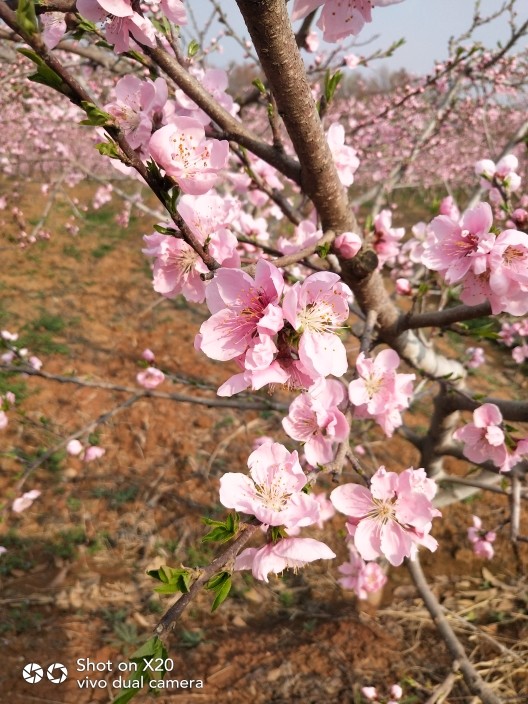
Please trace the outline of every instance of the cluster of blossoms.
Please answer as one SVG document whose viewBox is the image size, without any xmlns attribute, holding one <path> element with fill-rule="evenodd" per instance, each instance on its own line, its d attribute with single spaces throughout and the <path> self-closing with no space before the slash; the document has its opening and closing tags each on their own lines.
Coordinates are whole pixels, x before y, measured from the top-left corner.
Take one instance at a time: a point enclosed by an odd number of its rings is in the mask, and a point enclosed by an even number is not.
<svg viewBox="0 0 528 704">
<path fill-rule="evenodd" d="M 378 693 L 376 687 L 370 686 L 362 687 L 361 692 L 368 702 L 372 702 L 374 704 L 397 704 L 403 695 L 403 689 L 399 684 L 395 684 L 390 687 L 388 698 Z"/>
<path fill-rule="evenodd" d="M 323 39 L 328 42 L 337 42 L 351 35 L 358 35 L 365 23 L 372 22 L 371 9 L 376 6 L 385 6 L 403 1 L 401 0 L 348 0 L 344 2 L 340 0 L 295 0 L 291 17 L 292 21 L 304 18 L 319 7 L 323 6 L 317 25 L 323 32 Z"/>
<path fill-rule="evenodd" d="M 510 471 L 528 452 L 528 438 L 517 441 L 513 453 L 508 452 L 505 434 L 501 426 L 503 421 L 502 413 L 496 404 L 487 403 L 482 405 L 473 412 L 473 422 L 467 424 L 453 433 L 454 439 L 464 442 L 463 453 L 471 462 L 480 463 L 490 461 L 503 472 Z"/>
<path fill-rule="evenodd" d="M 313 384 L 306 392 L 301 394 L 291 403 L 288 416 L 283 419 L 282 424 L 285 431 L 291 438 L 303 443 L 306 460 L 311 466 L 323 465 L 333 460 L 335 443 L 344 441 L 350 432 L 348 421 L 338 406 L 342 406 L 346 398 L 346 390 L 341 382 L 331 379 L 326 379 L 322 377 Z"/>
<path fill-rule="evenodd" d="M 80 441 L 76 439 L 72 439 L 67 443 L 66 450 L 70 456 L 81 456 L 82 461 L 86 463 L 93 461 L 102 457 L 106 453 L 105 449 L 97 445 L 89 445 L 85 448 Z"/>
<path fill-rule="evenodd" d="M 427 477 L 423 469 L 408 468 L 400 474 L 386 471 L 384 467 L 380 467 L 372 477 L 370 489 L 354 484 L 341 485 L 332 491 L 330 499 L 337 510 L 348 516 L 347 529 L 361 558 L 367 561 L 374 560 L 383 555 L 394 566 L 400 565 L 406 557 L 412 559 L 416 554 L 420 544 L 432 551 L 436 550 L 438 543 L 430 534 L 433 518 L 441 515 L 432 502 L 437 489 L 436 483 Z"/>
<path fill-rule="evenodd" d="M 367 562 L 362 559 L 354 545 L 350 541 L 349 546 L 349 561 L 344 563 L 338 567 L 339 572 L 343 575 L 338 581 L 343 588 L 353 590 L 358 598 L 363 600 L 368 598 L 369 593 L 377 593 L 383 588 L 387 581 L 387 577 L 382 568 L 378 563 L 373 561 Z"/>
<path fill-rule="evenodd" d="M 504 311 L 516 316 L 528 313 L 528 237 L 526 233 L 511 229 L 506 230 L 497 236 L 491 232 L 493 217 L 490 205 L 481 201 L 476 207 L 465 212 L 460 221 L 445 215 L 439 215 L 429 225 L 431 236 L 424 245 L 422 263 L 430 269 L 440 272 L 448 285 L 462 284 L 460 298 L 465 303 L 471 305 L 489 301 L 494 315 Z"/>
<path fill-rule="evenodd" d="M 0 361 L 4 364 L 11 365 L 9 364 L 20 362 L 26 363 L 37 371 L 41 369 L 42 365 L 42 361 L 35 355 L 31 355 L 28 349 L 24 347 L 19 347 L 16 343 L 18 339 L 18 333 L 12 333 L 6 329 L 0 332 L 0 345 L 7 349 L 0 356 Z"/>
<path fill-rule="evenodd" d="M 500 341 L 507 346 L 512 348 L 512 357 L 519 365 L 528 360 L 528 319 L 511 323 L 506 321 L 501 324 L 501 330 L 499 334 Z"/>
<path fill-rule="evenodd" d="M 137 374 L 136 381 L 142 386 L 147 389 L 153 389 L 160 385 L 165 379 L 165 375 L 161 370 L 154 366 L 152 366 L 155 361 L 155 354 L 147 347 L 142 353 L 142 358 L 145 362 L 149 364 L 145 369 Z"/>
<path fill-rule="evenodd" d="M 472 544 L 475 555 L 482 558 L 490 560 L 494 554 L 494 549 L 492 544 L 496 539 L 496 533 L 493 531 L 487 531 L 482 529 L 482 521 L 477 515 L 472 515 L 473 525 L 468 530 L 468 538 Z"/>
<path fill-rule="evenodd" d="M 15 499 L 12 504 L 12 510 L 16 513 L 20 513 L 28 509 L 32 504 L 42 493 L 38 490 L 32 490 L 25 493 L 21 496 Z"/>
<path fill-rule="evenodd" d="M 479 347 L 468 347 L 466 350 L 466 364 L 469 369 L 475 369 L 479 367 L 485 363 L 485 354 L 483 348 Z"/>
<path fill-rule="evenodd" d="M 15 404 L 16 398 L 14 393 L 8 390 L 4 395 L 0 395 L 0 430 L 5 429 L 8 424 L 8 417 L 6 412 Z"/>
<path fill-rule="evenodd" d="M 169 299 L 181 294 L 188 300 L 194 302 L 204 302 L 207 285 L 200 275 L 207 273 L 208 269 L 194 249 L 181 239 L 157 232 L 144 237 L 146 246 L 142 253 L 154 258 L 153 277 L 153 289 Z M 208 252 L 225 267 L 239 267 L 240 258 L 236 250 L 238 242 L 231 230 L 238 212 L 236 201 L 222 198 L 215 194 L 207 194 L 199 197 L 188 195 L 181 196 L 177 208 L 178 212 L 189 229 L 203 247 L 207 241 Z"/>
<path fill-rule="evenodd" d="M 395 371 L 400 363 L 400 359 L 397 353 L 391 349 L 381 351 L 374 359 L 366 358 L 363 352 L 359 354 L 356 361 L 358 378 L 349 383 L 349 400 L 355 407 L 354 417 L 359 418 L 373 418 L 383 429 L 387 436 L 391 437 L 395 428 L 399 427 L 402 423 L 401 411 L 408 408 L 410 399 L 413 393 L 412 383 L 415 378 L 415 374 L 399 374 Z"/>
<path fill-rule="evenodd" d="M 283 296 L 284 284 L 281 272 L 266 260 L 258 260 L 254 279 L 242 270 L 222 268 L 217 271 L 214 279 L 206 289 L 206 300 L 212 315 L 201 327 L 194 345 L 212 359 L 223 360 L 235 359 L 243 371 L 226 381 L 218 391 L 218 395 L 229 396 L 248 388 L 259 389 L 268 384 L 285 384 L 292 388 L 308 388 L 321 377 L 331 375 L 342 376 L 348 368 L 346 350 L 337 332 L 347 320 L 349 312 L 348 299 L 351 295 L 350 289 L 340 281 L 339 275 L 328 272 L 316 273 L 289 288 Z"/>
<path fill-rule="evenodd" d="M 248 457 L 249 476 L 239 473 L 225 473 L 220 481 L 220 501 L 224 506 L 254 517 L 262 523 L 264 530 L 281 527 L 295 533 L 301 528 L 318 523 L 321 519 L 321 502 L 313 495 L 303 492 L 308 481 L 299 462 L 297 452 L 289 452 L 282 444 L 265 442 Z M 336 556 L 325 543 L 309 538 L 290 537 L 268 542 L 263 548 L 247 548 L 236 557 L 234 570 L 251 569 L 254 577 L 267 582 L 269 572 L 278 573 L 287 568 L 299 568 L 312 561 L 319 559 L 331 559 Z"/>
<path fill-rule="evenodd" d="M 483 159 L 478 161 L 475 165 L 475 174 L 480 177 L 480 181 L 481 187 L 489 192 L 489 197 L 491 201 L 497 203 L 501 201 L 503 196 L 502 193 L 508 195 L 518 190 L 521 184 L 521 176 L 515 172 L 519 166 L 517 157 L 512 154 L 508 154 L 496 163 L 489 159 Z"/>
<path fill-rule="evenodd" d="M 150 47 L 155 47 L 156 31 L 152 22 L 133 8 L 132 0 L 77 0 L 77 8 L 80 14 L 90 21 L 104 26 L 106 40 L 113 45 L 115 53 L 122 53 L 129 50 L 131 37 L 141 44 Z M 162 0 L 158 3 L 153 3 L 148 0 L 144 0 L 141 4 L 142 11 L 149 10 L 156 14 L 160 13 L 170 21 L 179 25 L 187 23 L 185 8 L 181 0 Z M 44 28 L 43 38 L 48 48 L 52 49 L 59 43 L 66 32 L 67 28 L 63 13 L 52 12 L 41 15 Z"/>
</svg>

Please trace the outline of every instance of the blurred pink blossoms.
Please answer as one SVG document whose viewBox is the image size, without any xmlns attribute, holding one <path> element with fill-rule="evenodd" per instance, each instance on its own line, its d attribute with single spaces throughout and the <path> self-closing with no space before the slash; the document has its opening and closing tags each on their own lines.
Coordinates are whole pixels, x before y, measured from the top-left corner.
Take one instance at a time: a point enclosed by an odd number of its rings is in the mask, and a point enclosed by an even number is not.
<svg viewBox="0 0 528 704">
<path fill-rule="evenodd" d="M 304 18 L 323 4 L 323 8 L 317 25 L 323 32 L 323 39 L 328 42 L 336 42 L 350 35 L 357 35 L 365 24 L 372 21 L 371 11 L 373 6 L 386 6 L 403 0 L 348 0 L 344 2 L 340 0 L 295 0 L 291 17 L 293 21 Z"/>
<path fill-rule="evenodd" d="M 493 531 L 487 531 L 482 529 L 482 520 L 477 516 L 473 514 L 473 526 L 468 529 L 468 538 L 473 546 L 473 550 L 476 556 L 486 559 L 492 559 L 494 553 L 494 549 L 492 544 L 496 539 L 496 533 Z"/>
</svg>

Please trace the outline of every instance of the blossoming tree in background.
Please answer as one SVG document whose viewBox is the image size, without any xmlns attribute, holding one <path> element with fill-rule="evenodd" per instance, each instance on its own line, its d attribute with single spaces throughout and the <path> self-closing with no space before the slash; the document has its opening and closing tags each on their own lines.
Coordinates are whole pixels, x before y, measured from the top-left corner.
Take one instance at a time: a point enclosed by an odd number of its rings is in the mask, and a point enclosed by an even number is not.
<svg viewBox="0 0 528 704">
<path fill-rule="evenodd" d="M 490 51 L 474 43 L 452 43 L 450 59 L 425 78 L 405 81 L 388 97 L 340 97 L 341 70 L 369 60 L 352 56 L 342 44 L 397 0 L 340 2 L 295 0 L 289 16 L 285 0 L 237 0 L 260 72 L 238 102 L 229 94 L 226 73 L 207 64 L 206 37 L 186 44 L 181 33 L 192 8 L 179 0 L 154 3 L 130 0 L 21 0 L 0 5 L 0 40 L 15 73 L 7 83 L 12 96 L 7 117 L 14 121 L 20 104 L 39 158 L 24 164 L 25 149 L 16 141 L 2 164 L 5 175 L 46 173 L 45 162 L 61 158 L 51 169 L 51 193 L 92 173 L 102 184 L 94 207 L 115 196 L 155 217 L 154 233 L 145 233 L 143 251 L 153 264 L 153 288 L 168 299 L 180 296 L 208 308 L 208 316 L 196 333 L 195 348 L 214 361 L 234 361 L 240 369 L 217 389 L 219 399 L 265 390 L 289 393 L 289 409 L 281 424 L 297 450 L 266 437 L 248 458 L 249 473 L 242 467 L 220 478 L 219 501 L 230 513 L 224 522 L 211 522 L 210 540 L 230 544 L 201 572 L 168 568 L 156 576 L 182 595 L 157 625 L 154 650 L 201 587 L 215 591 L 214 609 L 228 596 L 233 571 L 250 570 L 256 579 L 335 557 L 339 536 L 329 545 L 310 536 L 310 528 L 330 518 L 344 531 L 350 560 L 339 567 L 341 585 L 364 598 L 386 582 L 384 566 L 406 564 L 471 692 L 489 704 L 500 701 L 492 686 L 477 673 L 448 624 L 420 569 L 419 552 L 439 547 L 431 532 L 443 506 L 490 486 L 511 496 L 510 538 L 516 545 L 527 538 L 520 534 L 520 505 L 528 451 L 528 402 L 476 397 L 468 384 L 468 371 L 482 363 L 482 348 L 469 348 L 465 364 L 437 348 L 431 331 L 450 328 L 462 334 L 466 322 L 490 318 L 520 364 L 528 357 L 526 319 L 528 308 L 528 196 L 523 194 L 522 162 L 528 126 L 518 95 L 523 93 L 527 58 L 515 48 L 527 31 L 509 1 L 510 37 L 504 46 Z M 390 467 L 376 467 L 370 474 L 360 461 L 354 435 L 365 421 L 379 426 L 387 439 L 398 433 L 420 452 L 420 464 L 397 473 Z M 439 177 L 446 189 L 430 222 L 415 223 L 410 235 L 392 225 L 391 196 L 400 184 L 437 184 Z M 16 346 L 16 332 L 2 331 L 4 369 L 39 374 L 41 362 Z M 426 384 L 433 398 L 429 426 L 421 433 L 406 426 L 403 417 Z M 496 534 L 475 516 L 468 536 L 478 556 L 490 559 Z M 149 392 L 165 379 L 150 350 L 143 353 L 148 366 L 136 379 Z M 83 444 L 78 436 L 65 440 L 68 452 L 90 462 L 103 456 L 104 448 Z M 467 477 L 452 477 L 442 463 L 446 455 L 467 459 Z M 310 58 L 318 39 L 311 26 L 315 19 L 325 41 L 336 42 L 336 51 Z M 120 176 L 138 184 L 135 197 L 112 183 L 108 158 Z M 94 128 L 91 136 L 68 144 L 68 132 L 81 120 Z M 26 510 L 41 493 L 33 489 L 14 500 L 12 511 Z M 40 126 L 43 107 L 57 99 L 56 124 Z M 328 498 L 318 490 L 318 479 L 329 474 L 337 484 Z M 493 135 L 493 162 L 477 128 L 485 123 Z M 0 428 L 6 426 L 15 397 L 2 397 Z M 22 213 L 17 213 L 25 247 L 40 234 L 25 232 Z M 490 96 L 500 88 L 509 99 L 492 105 Z M 364 687 L 366 700 L 379 701 L 376 689 Z M 402 698 L 400 685 L 391 686 L 391 702 Z M 34 93 L 23 83 L 31 65 Z M 455 130 L 466 121 L 471 127 L 460 139 Z M 354 471 L 352 483 L 341 479 L 344 468 Z M 476 14 L 471 31 L 488 21 Z M 148 204 L 147 194 L 157 197 L 158 211 Z M 460 412 L 473 412 L 472 423 L 461 417 Z M 290 20 L 303 22 L 295 35 Z M 79 159 L 79 145 L 91 155 Z"/>
</svg>

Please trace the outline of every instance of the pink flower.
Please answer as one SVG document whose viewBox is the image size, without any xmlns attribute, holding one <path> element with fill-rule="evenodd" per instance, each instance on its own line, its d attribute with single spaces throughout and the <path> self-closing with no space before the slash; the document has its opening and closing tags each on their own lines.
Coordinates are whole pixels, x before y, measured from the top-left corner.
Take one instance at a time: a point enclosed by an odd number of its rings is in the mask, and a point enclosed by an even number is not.
<svg viewBox="0 0 528 704">
<path fill-rule="evenodd" d="M 234 569 L 238 570 L 251 569 L 254 577 L 262 581 L 268 582 L 268 576 L 270 572 L 277 574 L 288 568 L 297 570 L 303 567 L 309 562 L 319 559 L 333 559 L 336 555 L 325 543 L 309 538 L 285 538 L 276 543 L 270 543 L 261 548 L 249 548 L 242 551 L 236 559 Z"/>
<path fill-rule="evenodd" d="M 204 302 L 207 285 L 201 278 L 201 274 L 207 273 L 208 269 L 197 253 L 181 239 L 167 235 L 156 233 L 143 237 L 147 246 L 142 250 L 145 255 L 155 258 L 153 270 L 153 289 L 169 299 L 182 294 L 188 301 Z M 186 195 L 179 199 L 178 211 L 200 244 L 207 244 L 209 253 L 220 263 L 227 267 L 237 267 L 241 263 L 236 251 L 237 239 L 225 226 L 231 217 L 230 208 L 219 196 L 210 194 L 198 197 Z"/>
<path fill-rule="evenodd" d="M 396 700 L 400 700 L 403 695 L 403 691 L 402 687 L 398 684 L 393 684 L 390 689 L 390 696 Z"/>
<path fill-rule="evenodd" d="M 43 365 L 42 361 L 37 357 L 33 355 L 29 357 L 28 361 L 31 366 L 37 371 L 41 369 Z"/>
<path fill-rule="evenodd" d="M 376 700 L 378 696 L 376 688 L 371 686 L 366 686 L 361 688 L 361 691 L 363 695 L 364 696 L 370 701 L 374 701 Z"/>
<path fill-rule="evenodd" d="M 109 43 L 114 44 L 115 53 L 121 53 L 128 51 L 130 43 L 130 34 L 141 44 L 151 47 L 155 47 L 155 33 L 154 28 L 150 21 L 143 17 L 132 9 L 130 0 L 77 0 L 77 8 L 80 14 L 94 23 L 105 22 L 105 36 Z"/>
<path fill-rule="evenodd" d="M 158 78 L 154 83 L 150 80 L 140 80 L 137 76 L 127 75 L 120 79 L 115 86 L 116 101 L 105 106 L 106 111 L 115 117 L 118 123 L 125 133 L 130 144 L 134 149 L 147 147 L 152 131 L 152 118 L 156 112 L 160 115 L 168 97 L 166 81 L 162 78 Z"/>
<path fill-rule="evenodd" d="M 63 37 L 67 30 L 67 26 L 64 18 L 65 16 L 63 12 L 50 12 L 41 14 L 40 17 L 43 27 L 42 38 L 45 44 L 48 49 L 54 49 Z"/>
<path fill-rule="evenodd" d="M 496 239 L 489 255 L 489 287 L 492 293 L 491 302 L 493 315 L 502 312 L 507 312 L 513 315 L 525 315 L 528 311 L 528 234 L 514 230 L 505 230 Z"/>
<path fill-rule="evenodd" d="M 311 52 L 315 52 L 319 45 L 319 37 L 317 33 L 311 30 L 306 36 L 305 41 L 305 47 L 307 51 Z"/>
<path fill-rule="evenodd" d="M 348 365 L 345 347 L 336 333 L 347 319 L 349 314 L 348 297 L 352 295 L 348 286 L 342 283 L 338 275 L 330 272 L 311 274 L 302 284 L 297 283 L 286 292 L 283 303 L 284 317 L 300 335 L 299 346 L 299 358 L 304 368 L 313 379 L 331 374 L 339 378 L 346 372 Z"/>
<path fill-rule="evenodd" d="M 344 57 L 345 66 L 346 65 L 349 69 L 353 69 L 356 68 L 359 64 L 361 60 L 360 58 L 353 54 L 349 54 Z"/>
<path fill-rule="evenodd" d="M 528 359 L 528 344 L 523 344 L 512 349 L 512 357 L 517 364 L 521 364 Z"/>
<path fill-rule="evenodd" d="M 504 433 L 500 426 L 502 422 L 502 415 L 498 407 L 494 404 L 487 403 L 482 405 L 473 412 L 473 422 L 466 425 L 453 433 L 454 438 L 464 443 L 463 453 L 472 462 L 480 463 L 490 460 L 497 466 L 501 467 L 507 461 L 507 452 Z"/>
<path fill-rule="evenodd" d="M 457 221 L 460 219 L 460 212 L 455 200 L 452 196 L 447 196 L 442 199 L 439 208 L 439 214 L 448 216 L 451 219 Z"/>
<path fill-rule="evenodd" d="M 7 550 L 4 546 L 0 546 L 0 556 L 6 553 L 7 551 Z"/>
<path fill-rule="evenodd" d="M 377 562 L 370 562 L 366 563 L 360 556 L 355 548 L 351 544 L 349 562 L 344 563 L 338 567 L 338 571 L 344 576 L 338 580 L 341 585 L 344 589 L 352 589 L 356 594 L 359 599 L 367 599 L 369 593 L 375 593 L 381 590 L 387 581 L 387 578 L 383 570 Z"/>
<path fill-rule="evenodd" d="M 485 363 L 485 356 L 483 348 L 479 347 L 470 347 L 466 349 L 467 363 L 468 368 L 473 369 L 480 367 L 481 365 Z"/>
<path fill-rule="evenodd" d="M 0 410 L 0 430 L 2 430 L 6 428 L 9 422 L 8 417 L 4 410 Z"/>
<path fill-rule="evenodd" d="M 172 123 L 156 131 L 150 140 L 149 145 L 150 152 L 155 161 L 165 170 L 167 174 L 175 179 L 183 192 L 195 195 L 202 195 L 206 193 L 213 187 L 217 180 L 218 171 L 226 166 L 229 154 L 229 145 L 227 141 L 211 140 L 206 140 L 203 126 L 198 121 L 188 117 L 175 117 Z"/>
<path fill-rule="evenodd" d="M 392 211 L 385 209 L 378 214 L 374 220 L 374 248 L 378 257 L 380 267 L 395 260 L 400 251 L 400 245 L 399 241 L 405 235 L 405 228 L 396 228 L 392 227 Z"/>
<path fill-rule="evenodd" d="M 73 439 L 68 442 L 66 449 L 67 453 L 73 456 L 79 455 L 83 450 L 83 446 L 78 439 Z"/>
<path fill-rule="evenodd" d="M 473 514 L 473 526 L 468 529 L 468 537 L 473 546 L 474 553 L 479 557 L 486 559 L 492 559 L 494 553 L 494 549 L 492 545 L 496 538 L 496 533 L 493 531 L 486 531 L 482 529 L 482 520 L 477 516 Z"/>
<path fill-rule="evenodd" d="M 317 26 L 324 32 L 323 39 L 328 42 L 336 42 L 352 34 L 357 35 L 366 23 L 371 22 L 371 10 L 373 6 L 385 6 L 396 3 L 402 0 L 348 0 L 344 2 L 340 0 L 295 0 L 292 13 L 292 21 L 303 18 L 323 4 L 323 8 Z"/>
<path fill-rule="evenodd" d="M 254 516 L 265 525 L 279 526 L 283 524 L 287 528 L 295 528 L 314 524 L 319 518 L 319 504 L 312 495 L 305 494 L 302 490 L 307 480 L 298 460 L 297 452 L 291 453 L 280 443 L 262 444 L 248 458 L 250 477 L 240 473 L 226 473 L 220 480 L 220 502 L 227 507 Z"/>
<path fill-rule="evenodd" d="M 17 513 L 21 513 L 31 506 L 34 501 L 41 495 L 41 492 L 37 490 L 32 490 L 25 493 L 20 497 L 14 500 L 12 504 L 12 510 Z"/>
<path fill-rule="evenodd" d="M 9 341 L 15 341 L 19 338 L 17 333 L 11 333 L 10 331 L 6 330 L 1 330 L 0 335 L 4 340 Z"/>
<path fill-rule="evenodd" d="M 401 361 L 395 350 L 387 349 L 382 351 L 373 359 L 366 358 L 364 353 L 360 353 L 356 361 L 356 366 L 359 377 L 349 383 L 349 397 L 352 404 L 356 406 L 355 417 L 373 417 L 382 427 L 387 435 L 391 437 L 395 428 L 402 424 L 401 411 L 407 408 L 413 392 L 412 382 L 415 378 L 415 374 L 397 374 L 395 370 Z"/>
<path fill-rule="evenodd" d="M 165 379 L 165 374 L 160 370 L 154 367 L 148 367 L 147 369 L 138 373 L 136 379 L 138 383 L 142 386 L 147 389 L 153 389 L 160 385 Z"/>
<path fill-rule="evenodd" d="M 329 380 L 321 378 L 310 387 L 307 393 L 303 393 L 291 403 L 288 416 L 282 420 L 283 428 L 289 436 L 296 440 L 304 443 L 304 450 L 307 462 L 313 466 L 322 465 L 331 461 L 334 456 L 334 446 L 336 442 L 342 442 L 347 436 L 349 432 L 349 426 L 345 417 L 338 407 L 345 400 L 345 391 L 343 385 L 336 380 Z"/>
<path fill-rule="evenodd" d="M 403 295 L 407 296 L 412 294 L 412 288 L 411 284 L 408 279 L 404 278 L 399 278 L 395 280 L 396 291 L 399 295 Z"/>
<path fill-rule="evenodd" d="M 463 215 L 461 224 L 444 215 L 437 216 L 429 226 L 433 236 L 425 244 L 422 259 L 423 264 L 430 269 L 441 272 L 448 284 L 454 284 L 460 282 L 470 270 L 476 275 L 482 274 L 487 269 L 487 261 L 486 256 L 491 250 L 495 242 L 495 236 L 489 232 L 493 221 L 491 207 L 486 203 L 479 203 L 476 207 L 468 211 Z"/>
<path fill-rule="evenodd" d="M 345 145 L 345 134 L 344 127 L 338 123 L 333 123 L 330 127 L 327 133 L 327 141 L 334 160 L 339 177 L 342 184 L 347 187 L 351 185 L 354 181 L 354 174 L 359 166 L 359 161 L 356 150 L 351 147 Z"/>
<path fill-rule="evenodd" d="M 267 346 L 267 366 L 271 364 L 275 347 L 270 338 L 268 343 L 265 338 L 272 336 L 284 326 L 282 311 L 278 304 L 284 285 L 282 275 L 278 269 L 261 258 L 257 263 L 254 280 L 246 273 L 240 270 L 222 268 L 217 271 L 214 279 L 207 288 L 206 295 L 208 306 L 213 315 L 201 325 L 199 347 L 210 358 L 225 361 L 246 353 L 251 346 L 253 350 L 260 343 Z"/>
<path fill-rule="evenodd" d="M 284 255 L 295 253 L 306 247 L 313 245 L 322 237 L 322 232 L 311 220 L 303 220 L 295 227 L 293 237 L 289 238 L 283 237 L 278 238 L 277 243 L 277 247 Z"/>
<path fill-rule="evenodd" d="M 364 487 L 352 484 L 345 484 L 333 490 L 330 498 L 337 510 L 350 517 L 347 527 L 354 540 L 354 544 L 363 560 L 373 560 L 382 555 L 394 566 L 400 565 L 405 557 L 412 557 L 416 552 L 418 545 L 423 545 L 432 551 L 436 550 L 437 541 L 429 535 L 432 519 L 440 514 L 434 507 L 426 492 L 413 487 L 407 475 L 402 481 L 395 472 L 386 472 L 385 467 L 380 467 L 372 478 L 370 491 Z"/>
<path fill-rule="evenodd" d="M 354 258 L 361 248 L 362 241 L 359 235 L 351 232 L 345 232 L 336 237 L 333 244 L 334 249 L 345 259 Z"/>
<path fill-rule="evenodd" d="M 86 449 L 82 458 L 83 462 L 87 463 L 100 458 L 105 454 L 105 449 L 101 447 L 92 445 Z"/>
<path fill-rule="evenodd" d="M 147 348 L 145 348 L 141 354 L 141 356 L 145 361 L 150 362 L 154 362 L 155 358 L 155 355 L 151 349 Z"/>
</svg>

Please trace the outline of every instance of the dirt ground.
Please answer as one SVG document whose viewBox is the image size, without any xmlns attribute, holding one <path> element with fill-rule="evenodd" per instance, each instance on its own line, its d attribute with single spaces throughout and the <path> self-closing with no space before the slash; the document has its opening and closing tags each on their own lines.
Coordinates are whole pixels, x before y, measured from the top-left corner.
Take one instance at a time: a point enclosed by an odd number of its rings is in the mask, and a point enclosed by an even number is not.
<svg viewBox="0 0 528 704">
<path fill-rule="evenodd" d="M 206 563 L 214 552 L 201 543 L 203 515 L 220 518 L 225 514 L 218 502 L 218 480 L 224 471 L 244 471 L 254 438 L 267 433 L 286 443 L 278 412 L 210 408 L 145 397 L 115 413 L 95 431 L 107 454 L 89 465 L 59 450 L 28 473 L 46 450 L 131 398 L 132 393 L 2 374 L 0 392 L 12 387 L 20 400 L 0 441 L 0 544 L 8 549 L 0 558 L 0 701 L 21 704 L 63 702 L 78 704 L 111 702 L 119 693 L 115 678 L 128 676 L 118 668 L 146 640 L 170 601 L 155 594 L 146 570 L 165 564 L 195 566 Z M 184 704 L 220 702 L 358 704 L 361 686 L 374 685 L 384 692 L 395 682 L 402 683 L 405 704 L 423 704 L 450 672 L 450 660 L 404 568 L 391 570 L 380 604 L 360 602 L 338 586 L 337 560 L 257 584 L 246 574 L 235 575 L 232 596 L 211 616 L 211 594 L 202 594 L 176 626 L 167 646 L 174 665 L 170 680 L 202 680 L 203 687 L 161 689 L 157 701 Z M 8 208 L 0 213 L 0 327 L 20 333 L 25 345 L 42 359 L 46 372 L 138 388 L 135 380 L 143 348 L 153 349 L 158 367 L 173 374 L 158 390 L 214 398 L 214 390 L 232 371 L 228 365 L 212 362 L 193 350 L 193 339 L 206 313 L 205 308 L 162 299 L 151 288 L 148 262 L 141 252 L 141 236 L 150 232 L 151 218 L 137 215 L 125 231 L 116 224 L 113 205 L 88 213 L 75 237 L 63 228 L 69 216 L 68 203 L 59 197 L 49 224 L 51 239 L 23 250 L 16 244 L 17 228 Z M 507 497 L 490 493 L 444 510 L 433 531 L 441 545 L 437 553 L 423 555 L 423 564 L 436 593 L 479 672 L 505 702 L 528 702 L 528 608 L 525 548 L 516 555 L 509 544 L 507 524 L 499 533 L 494 560 L 486 563 L 474 557 L 465 536 L 472 512 L 481 516 L 486 526 L 496 527 L 508 517 Z M 357 428 L 357 441 L 369 448 L 366 462 L 398 470 L 418 463 L 415 450 L 397 437 L 388 442 L 375 430 Z M 527 380 L 502 352 L 489 348 L 492 361 L 471 384 L 485 392 L 504 386 L 512 397 L 526 396 Z M 64 663 L 70 676 L 61 684 L 24 682 L 21 669 L 28 663 Z M 338 516 L 313 536 L 325 539 L 345 559 L 342 521 Z M 36 186 L 25 190 L 18 199 L 30 224 L 37 220 L 43 201 Z M 38 489 L 43 493 L 28 510 L 17 515 L 9 509 L 24 476 L 23 491 Z M 445 703 L 469 703 L 473 701 L 459 676 Z M 405 419 L 413 426 L 425 425 L 428 393 Z M 288 395 L 280 391 L 272 398 L 288 403 Z M 87 670 L 87 658 L 103 670 Z M 151 701 L 143 692 L 133 702 Z"/>
</svg>

